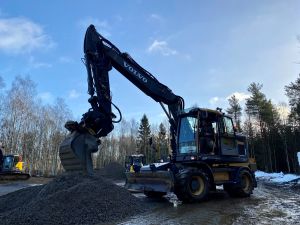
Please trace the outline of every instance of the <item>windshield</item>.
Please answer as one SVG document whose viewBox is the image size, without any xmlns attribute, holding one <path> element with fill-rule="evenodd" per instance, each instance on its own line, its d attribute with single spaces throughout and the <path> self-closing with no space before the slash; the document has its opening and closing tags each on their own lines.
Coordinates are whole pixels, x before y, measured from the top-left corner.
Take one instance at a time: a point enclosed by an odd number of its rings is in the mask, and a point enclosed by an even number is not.
<svg viewBox="0 0 300 225">
<path fill-rule="evenodd" d="M 3 158 L 5 159 L 4 160 L 3 165 L 4 169 L 11 169 L 13 166 L 13 157 L 7 156 Z"/>
<path fill-rule="evenodd" d="M 196 142 L 197 122 L 197 118 L 195 117 L 190 116 L 182 118 L 181 119 L 178 145 L 179 147 L 179 153 L 183 154 L 190 153 L 197 153 Z"/>
</svg>

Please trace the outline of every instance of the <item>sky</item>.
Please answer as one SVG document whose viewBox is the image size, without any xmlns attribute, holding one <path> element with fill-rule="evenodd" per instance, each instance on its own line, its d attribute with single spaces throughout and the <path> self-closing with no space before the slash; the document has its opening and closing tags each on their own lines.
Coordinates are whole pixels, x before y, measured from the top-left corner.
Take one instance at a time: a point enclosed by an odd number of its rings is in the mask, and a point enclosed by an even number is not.
<svg viewBox="0 0 300 225">
<path fill-rule="evenodd" d="M 46 1 L 32 0 L 25 1 L 9 0 L 0 0 L 0 74 L 8 88 L 16 76 L 29 76 L 37 85 L 37 97 L 41 99 L 43 104 L 52 104 L 57 97 L 64 98 L 75 118 L 79 119 L 89 109 L 85 66 L 81 61 L 83 54 L 83 42 L 85 31 L 89 24 L 94 24 L 97 30 L 114 44 L 123 52 L 127 52 L 143 67 L 149 71 L 161 82 L 168 86 L 174 93 L 183 97 L 188 108 L 194 105 L 207 108 L 228 108 L 228 98 L 234 94 L 244 103 L 249 94 L 247 88 L 251 82 L 263 83 L 263 91 L 274 103 L 287 102 L 283 87 L 296 80 L 300 71 L 300 1 L 259 0 L 255 1 L 221 1 L 139 0 L 116 1 L 87 0 L 83 1 L 59 0 Z M 151 122 L 161 122 L 165 117 L 160 105 L 144 94 L 114 69 L 110 74 L 110 81 L 113 101 L 121 110 L 125 119 L 129 120 L 135 118 L 138 122 L 145 112 Z"/>
</svg>

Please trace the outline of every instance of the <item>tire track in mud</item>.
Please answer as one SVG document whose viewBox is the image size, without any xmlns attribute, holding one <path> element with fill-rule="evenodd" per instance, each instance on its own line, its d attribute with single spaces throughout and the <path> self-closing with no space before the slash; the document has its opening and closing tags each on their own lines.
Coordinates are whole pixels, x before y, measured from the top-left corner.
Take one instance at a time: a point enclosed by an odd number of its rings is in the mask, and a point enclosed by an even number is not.
<svg viewBox="0 0 300 225">
<path fill-rule="evenodd" d="M 255 190 L 253 195 L 249 198 L 230 198 L 224 191 L 220 190 L 215 193 L 213 193 L 208 201 L 196 204 L 182 204 L 178 202 L 175 196 L 172 193 L 162 200 L 153 200 L 146 198 L 141 194 L 136 195 L 149 204 L 151 204 L 154 209 L 150 212 L 132 218 L 120 224 L 121 225 L 137 224 L 154 225 L 181 225 L 206 224 L 210 225 L 225 224 L 243 225 L 260 224 L 272 224 L 276 225 L 287 224 L 300 224 L 300 191 L 295 191 L 285 187 L 275 186 L 270 186 L 259 182 L 259 186 Z"/>
<path fill-rule="evenodd" d="M 259 188 L 257 189 L 255 194 L 251 200 L 255 200 L 253 202 L 249 202 L 250 204 L 244 207 L 243 215 L 239 216 L 233 224 L 237 225 L 240 224 L 265 224 L 267 225 L 272 224 L 276 225 L 287 224 L 300 224 L 300 192 L 293 190 L 289 187 L 272 185 L 267 183 L 262 183 L 264 184 L 259 184 Z"/>
</svg>

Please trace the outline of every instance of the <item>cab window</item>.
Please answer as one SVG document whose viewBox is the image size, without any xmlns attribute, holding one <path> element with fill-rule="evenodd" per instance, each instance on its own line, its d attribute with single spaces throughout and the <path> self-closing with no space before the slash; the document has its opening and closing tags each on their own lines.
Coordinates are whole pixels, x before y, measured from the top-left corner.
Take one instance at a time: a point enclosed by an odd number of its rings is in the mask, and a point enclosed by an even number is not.
<svg viewBox="0 0 300 225">
<path fill-rule="evenodd" d="M 198 121 L 197 117 L 189 116 L 181 118 L 180 130 L 179 135 L 179 144 L 178 142 L 179 149 L 179 153 L 183 154 L 192 153 L 196 153 L 197 151 L 196 143 L 197 125 L 197 121 Z"/>
<path fill-rule="evenodd" d="M 234 129 L 232 121 L 232 119 L 228 117 L 224 117 L 223 122 L 224 120 L 224 133 L 227 134 L 233 135 L 234 133 Z"/>
</svg>

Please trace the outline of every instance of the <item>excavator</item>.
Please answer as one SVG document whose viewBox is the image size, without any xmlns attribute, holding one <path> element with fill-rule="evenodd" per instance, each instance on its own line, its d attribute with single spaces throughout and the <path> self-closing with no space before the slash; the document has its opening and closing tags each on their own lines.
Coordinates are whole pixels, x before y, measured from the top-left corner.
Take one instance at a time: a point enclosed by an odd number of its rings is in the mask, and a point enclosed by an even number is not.
<svg viewBox="0 0 300 225">
<path fill-rule="evenodd" d="M 223 185 L 224 190 L 231 196 L 240 197 L 249 197 L 257 185 L 254 172 L 256 167 L 255 160 L 249 155 L 246 137 L 238 133 L 233 124 L 232 118 L 224 114 L 221 109 L 214 110 L 196 107 L 190 108 L 184 108 L 184 99 L 180 96 L 173 93 L 171 89 L 158 81 L 152 74 L 137 63 L 128 53 L 122 52 L 113 44 L 96 31 L 94 26 L 90 25 L 86 32 L 84 42 L 84 57 L 83 61 L 86 67 L 90 108 L 82 117 L 80 122 L 74 121 L 69 121 L 64 125 L 70 132 L 60 146 L 59 153 L 62 165 L 66 171 L 79 171 L 89 174 L 93 174 L 92 153 L 98 152 L 98 147 L 101 143 L 100 138 L 108 135 L 114 129 L 114 123 L 119 123 L 122 117 L 120 110 L 112 101 L 109 80 L 109 71 L 114 68 L 144 93 L 160 104 L 167 117 L 170 124 L 170 146 L 172 153 L 169 162 L 145 165 L 135 172 L 130 171 L 126 172 L 126 182 L 125 187 L 130 190 L 142 191 L 147 197 L 161 197 L 173 191 L 182 202 L 200 202 L 207 198 L 210 191 L 216 190 L 216 185 Z M 118 118 L 112 111 L 113 106 L 119 113 Z"/>
<path fill-rule="evenodd" d="M 24 162 L 22 161 L 22 157 L 18 154 L 8 154 L 10 155 L 5 155 L 1 157 L 3 159 L 0 159 L 0 181 L 24 180 L 26 180 L 30 178 L 30 174 L 25 172 L 24 171 Z"/>
<path fill-rule="evenodd" d="M 127 156 L 126 155 L 125 162 L 125 171 L 128 172 L 134 172 L 139 171 L 141 167 L 145 164 L 146 160 L 145 156 L 142 154 L 135 154 Z"/>
</svg>

